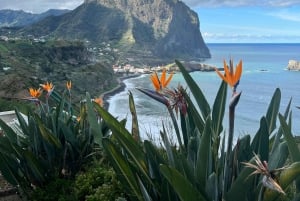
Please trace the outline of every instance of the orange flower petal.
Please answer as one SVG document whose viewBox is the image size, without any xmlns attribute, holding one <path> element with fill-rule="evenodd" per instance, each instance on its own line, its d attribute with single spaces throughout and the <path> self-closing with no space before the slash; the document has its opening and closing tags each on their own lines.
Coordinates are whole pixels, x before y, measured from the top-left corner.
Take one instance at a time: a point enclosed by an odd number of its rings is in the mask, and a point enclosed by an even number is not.
<svg viewBox="0 0 300 201">
<path fill-rule="evenodd" d="M 174 74 L 175 73 L 171 73 L 168 78 L 164 84 L 163 88 L 164 87 L 166 87 L 170 82 Z"/>
<path fill-rule="evenodd" d="M 234 85 L 239 81 L 242 73 L 242 61 L 241 59 L 238 65 L 237 65 L 235 74 L 234 79 Z"/>
<path fill-rule="evenodd" d="M 160 82 L 161 82 L 162 87 L 166 87 L 163 85 L 165 85 L 166 75 L 166 69 L 163 69 L 161 76 Z"/>
<path fill-rule="evenodd" d="M 160 90 L 160 82 L 158 77 L 156 73 L 156 72 L 150 76 L 150 78 L 154 87 L 157 91 Z"/>
<path fill-rule="evenodd" d="M 232 88 L 233 86 L 233 74 L 230 70 L 228 66 L 224 60 L 224 65 L 225 75 L 224 75 L 226 78 L 225 82 L 226 81 Z"/>
<path fill-rule="evenodd" d="M 226 77 L 216 68 L 215 69 L 216 73 L 226 82 L 228 82 Z"/>
<path fill-rule="evenodd" d="M 72 86 L 72 84 L 71 80 L 69 81 L 67 81 L 66 86 L 68 90 L 70 90 Z"/>
<path fill-rule="evenodd" d="M 53 86 L 53 84 L 48 82 L 45 83 L 47 84 L 42 84 L 40 85 L 45 91 L 50 92 L 52 90 Z"/>
<path fill-rule="evenodd" d="M 41 95 L 41 91 L 42 90 L 38 89 L 29 88 L 29 92 L 32 97 L 37 98 Z"/>
</svg>

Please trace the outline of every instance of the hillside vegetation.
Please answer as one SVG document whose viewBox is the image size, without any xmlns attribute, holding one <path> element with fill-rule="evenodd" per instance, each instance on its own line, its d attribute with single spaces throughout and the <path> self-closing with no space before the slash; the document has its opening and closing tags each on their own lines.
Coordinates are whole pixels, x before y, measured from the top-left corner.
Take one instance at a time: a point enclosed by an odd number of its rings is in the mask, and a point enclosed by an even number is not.
<svg viewBox="0 0 300 201">
<path fill-rule="evenodd" d="M 12 40 L 8 41 L 0 41 L 0 77 L 1 81 L 0 90 L 0 98 L 17 99 L 28 96 L 28 88 L 33 86 L 38 87 L 40 83 L 48 81 L 53 83 L 58 88 L 65 89 L 66 81 L 71 80 L 73 87 L 73 92 L 74 100 L 77 101 L 81 98 L 77 94 L 83 94 L 88 91 L 94 96 L 98 96 L 103 92 L 116 86 L 117 82 L 112 71 L 111 66 L 108 62 L 104 63 L 100 63 L 92 62 L 93 56 L 81 42 L 58 41 L 40 42 L 36 42 L 25 40 Z"/>
</svg>

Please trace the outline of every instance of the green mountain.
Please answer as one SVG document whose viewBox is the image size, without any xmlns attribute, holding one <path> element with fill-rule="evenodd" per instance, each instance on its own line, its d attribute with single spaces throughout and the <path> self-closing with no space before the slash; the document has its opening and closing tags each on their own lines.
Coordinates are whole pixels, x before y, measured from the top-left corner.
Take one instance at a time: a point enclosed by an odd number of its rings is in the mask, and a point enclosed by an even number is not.
<svg viewBox="0 0 300 201">
<path fill-rule="evenodd" d="M 98 46 L 104 43 L 108 43 L 118 57 L 119 63 L 131 62 L 132 63 L 161 64 L 161 62 L 167 62 L 174 61 L 174 59 L 197 60 L 210 57 L 209 51 L 203 40 L 199 27 L 199 20 L 197 14 L 182 2 L 178 0 L 86 0 L 83 4 L 74 10 L 63 15 L 48 17 L 38 22 L 19 31 L 23 36 L 30 35 L 37 37 L 57 38 L 71 40 L 84 40 L 91 46 Z"/>
<path fill-rule="evenodd" d="M 47 17 L 52 16 L 58 16 L 66 13 L 70 11 L 69 10 L 65 10 L 51 9 L 45 12 L 40 14 L 36 14 L 25 12 L 21 10 L 17 10 L 3 9 L 5 10 L 0 10 L 0 27 L 24 27 L 39 21 Z"/>
</svg>

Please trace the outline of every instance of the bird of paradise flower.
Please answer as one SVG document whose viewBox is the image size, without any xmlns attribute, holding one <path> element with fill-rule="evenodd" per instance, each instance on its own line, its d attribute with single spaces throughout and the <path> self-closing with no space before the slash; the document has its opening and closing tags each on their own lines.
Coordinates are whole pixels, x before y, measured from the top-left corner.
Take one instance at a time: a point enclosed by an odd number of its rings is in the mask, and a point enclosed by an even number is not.
<svg viewBox="0 0 300 201">
<path fill-rule="evenodd" d="M 150 78 L 154 87 L 156 91 L 160 91 L 167 87 L 171 80 L 173 76 L 173 73 L 170 74 L 168 78 L 166 78 L 166 69 L 163 69 L 160 79 L 158 76 L 157 72 L 155 72 L 152 74 L 151 74 Z"/>
<path fill-rule="evenodd" d="M 231 59 L 230 61 L 230 65 L 229 67 L 224 59 L 224 69 L 225 73 L 224 75 L 217 69 L 215 69 L 217 74 L 226 82 L 228 83 L 233 90 L 234 94 L 236 91 L 236 89 L 239 83 L 242 73 L 242 60 L 238 63 L 234 71 L 233 65 L 233 61 Z"/>
<path fill-rule="evenodd" d="M 255 175 L 256 174 L 260 174 L 263 176 L 262 181 L 263 186 L 264 186 L 272 190 L 274 190 L 285 195 L 285 193 L 281 187 L 276 181 L 275 171 L 276 172 L 286 169 L 286 167 L 284 167 L 272 170 L 269 170 L 268 165 L 269 164 L 265 161 L 261 161 L 259 157 L 254 152 L 254 160 L 256 164 L 254 164 L 247 162 L 243 162 L 241 163 L 245 165 L 245 167 L 252 168 L 255 170 L 249 176 Z"/>
</svg>

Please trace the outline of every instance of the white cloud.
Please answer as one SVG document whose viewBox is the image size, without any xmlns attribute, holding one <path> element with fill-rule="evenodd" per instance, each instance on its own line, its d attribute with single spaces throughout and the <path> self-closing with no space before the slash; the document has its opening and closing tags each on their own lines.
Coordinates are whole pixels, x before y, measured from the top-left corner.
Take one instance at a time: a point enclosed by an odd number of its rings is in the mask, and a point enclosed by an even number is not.
<svg viewBox="0 0 300 201">
<path fill-rule="evenodd" d="M 0 9 L 9 9 L 30 11 L 36 13 L 45 11 L 51 8 L 62 9 L 73 9 L 75 8 L 84 2 L 84 0 L 0 0 L 1 1 L 0 5 Z M 191 7 L 196 7 L 200 6 L 205 7 L 217 7 L 228 6 L 232 7 L 245 6 L 265 6 L 280 7 L 284 7 L 296 5 L 300 5 L 300 0 L 181 0 Z"/>
<path fill-rule="evenodd" d="M 300 42 L 300 35 L 283 35 L 263 34 L 234 34 L 216 33 L 204 32 L 202 35 L 205 42 L 209 43 L 228 42 L 240 43 L 247 42 L 252 42 L 250 43 L 257 42 L 275 42 L 273 41 L 280 42 L 285 42 L 289 43 L 290 42 L 294 43 L 296 42 Z"/>
<path fill-rule="evenodd" d="M 295 13 L 293 13 L 290 9 L 289 11 L 285 10 L 279 10 L 281 11 L 273 12 L 268 13 L 268 15 L 284 20 L 286 20 L 296 22 L 300 22 L 300 14 L 299 12 Z"/>
</svg>

